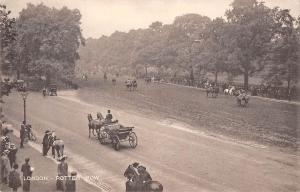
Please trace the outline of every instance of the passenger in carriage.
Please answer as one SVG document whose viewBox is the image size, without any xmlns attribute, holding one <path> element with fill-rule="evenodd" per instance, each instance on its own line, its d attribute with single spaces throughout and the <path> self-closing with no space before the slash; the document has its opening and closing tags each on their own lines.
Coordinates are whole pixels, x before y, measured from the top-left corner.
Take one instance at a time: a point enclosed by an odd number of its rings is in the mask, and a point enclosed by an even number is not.
<svg viewBox="0 0 300 192">
<path fill-rule="evenodd" d="M 112 114 L 111 113 L 109 109 L 107 112 L 106 118 L 105 116 L 105 120 L 107 123 L 111 123 L 113 118 Z"/>
</svg>

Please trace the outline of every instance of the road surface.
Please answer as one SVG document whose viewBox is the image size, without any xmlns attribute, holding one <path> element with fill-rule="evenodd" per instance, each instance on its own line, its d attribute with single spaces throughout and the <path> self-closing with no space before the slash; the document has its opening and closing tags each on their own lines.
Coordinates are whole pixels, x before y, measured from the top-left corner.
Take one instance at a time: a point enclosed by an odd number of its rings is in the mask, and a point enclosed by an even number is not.
<svg viewBox="0 0 300 192">
<path fill-rule="evenodd" d="M 90 176 L 98 176 L 102 179 L 91 181 L 99 185 L 99 191 L 112 191 L 119 192 L 125 189 L 123 172 L 129 164 L 136 161 L 146 166 L 154 180 L 159 180 L 164 186 L 164 191 L 171 192 L 229 191 L 227 192 L 241 191 L 245 192 L 249 191 L 276 191 L 280 192 L 300 190 L 299 185 L 299 151 L 291 152 L 285 152 L 269 146 L 240 143 L 224 137 L 217 137 L 211 136 L 183 123 L 147 117 L 136 112 L 117 108 L 111 108 L 114 114 L 123 125 L 135 127 L 139 143 L 136 149 L 128 148 L 126 144 L 117 152 L 109 145 L 102 145 L 94 138 L 88 139 L 87 114 L 91 113 L 95 116 L 98 111 L 105 113 L 108 107 L 95 105 L 82 100 L 77 95 L 74 91 L 59 92 L 59 97 L 49 97 L 43 98 L 41 94 L 31 92 L 27 100 L 27 121 L 32 124 L 34 130 L 37 134 L 40 142 L 43 132 L 48 129 L 55 131 L 57 136 L 64 140 L 69 164 L 83 175 Z M 7 118 L 13 124 L 17 125 L 23 120 L 23 102 L 20 95 L 14 92 L 5 100 L 4 111 Z"/>
</svg>

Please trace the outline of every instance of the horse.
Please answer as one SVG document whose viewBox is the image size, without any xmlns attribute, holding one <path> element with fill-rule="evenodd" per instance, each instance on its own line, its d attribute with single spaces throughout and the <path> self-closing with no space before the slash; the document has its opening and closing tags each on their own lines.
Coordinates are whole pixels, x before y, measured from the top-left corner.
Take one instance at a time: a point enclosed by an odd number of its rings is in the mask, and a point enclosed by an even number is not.
<svg viewBox="0 0 300 192">
<path fill-rule="evenodd" d="M 91 129 L 92 131 L 93 135 L 96 136 L 94 131 L 96 130 L 97 134 L 99 132 L 101 127 L 102 127 L 103 123 L 102 119 L 103 120 L 104 119 L 101 113 L 97 113 L 97 120 L 95 120 L 93 119 L 91 114 L 88 114 L 88 121 L 89 121 L 88 125 L 89 129 L 89 139 L 90 137 Z"/>
<path fill-rule="evenodd" d="M 210 86 L 206 87 L 206 93 L 208 98 L 209 94 L 211 94 L 212 98 L 216 98 L 218 95 L 219 91 L 219 87 L 217 86 L 208 85 Z"/>
<path fill-rule="evenodd" d="M 224 90 L 224 94 L 227 95 L 232 95 L 230 96 L 234 95 L 234 91 L 237 89 L 233 86 L 231 86 L 231 87 Z"/>
<path fill-rule="evenodd" d="M 151 78 L 150 77 L 146 77 L 145 80 L 145 81 L 147 84 L 151 83 Z"/>
<path fill-rule="evenodd" d="M 126 80 L 125 84 L 127 88 L 127 90 L 132 91 L 134 91 L 137 87 L 137 82 L 134 78 L 134 80 L 128 80 L 130 79 Z"/>
<path fill-rule="evenodd" d="M 247 92 L 241 91 L 239 91 L 239 95 L 237 97 L 236 95 L 238 105 L 243 107 L 247 107 L 246 106 L 249 102 L 250 98 L 249 97 L 246 93 Z"/>
</svg>

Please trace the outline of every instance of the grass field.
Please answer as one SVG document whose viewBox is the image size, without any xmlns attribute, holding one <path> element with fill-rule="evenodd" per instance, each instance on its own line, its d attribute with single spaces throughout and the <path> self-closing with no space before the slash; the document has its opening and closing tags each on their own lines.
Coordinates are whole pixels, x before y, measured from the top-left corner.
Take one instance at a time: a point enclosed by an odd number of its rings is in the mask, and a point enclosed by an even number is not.
<svg viewBox="0 0 300 192">
<path fill-rule="evenodd" d="M 171 122 L 182 122 L 191 126 L 195 129 L 210 134 L 229 137 L 235 140 L 279 147 L 287 150 L 296 150 L 298 145 L 299 137 L 299 129 L 297 121 L 299 106 L 290 104 L 280 103 L 251 98 L 249 107 L 238 107 L 234 97 L 220 95 L 217 99 L 207 98 L 205 93 L 200 90 L 171 85 L 161 84 L 151 84 L 147 85 L 140 81 L 137 91 L 131 92 L 126 90 L 124 82 L 117 82 L 116 86 L 112 85 L 111 81 L 91 80 L 86 82 L 80 82 L 81 89 L 79 96 L 84 100 L 101 105 L 115 107 L 124 110 L 129 110 L 138 112 L 138 113 Z"/>
</svg>

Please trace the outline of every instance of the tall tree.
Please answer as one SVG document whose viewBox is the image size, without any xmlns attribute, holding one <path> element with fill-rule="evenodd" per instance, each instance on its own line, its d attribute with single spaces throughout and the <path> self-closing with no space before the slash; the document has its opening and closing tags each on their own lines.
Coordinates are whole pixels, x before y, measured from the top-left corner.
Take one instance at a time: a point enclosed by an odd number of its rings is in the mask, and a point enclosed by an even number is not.
<svg viewBox="0 0 300 192">
<path fill-rule="evenodd" d="M 15 65 L 22 65 L 16 68 L 25 70 L 21 71 L 30 75 L 36 74 L 47 76 L 48 83 L 53 76 L 66 78 L 70 77 L 74 74 L 75 66 L 75 61 L 80 58 L 77 52 L 80 45 L 85 43 L 81 33 L 80 25 L 81 15 L 78 9 L 71 10 L 65 7 L 60 9 L 50 8 L 42 4 L 36 5 L 28 4 L 26 9 L 22 10 L 18 19 L 16 28 L 18 35 L 16 45 L 20 62 Z"/>
<path fill-rule="evenodd" d="M 204 45 L 204 50 L 202 53 L 202 57 L 204 60 L 206 67 L 205 67 L 208 71 L 213 73 L 215 76 L 215 82 L 217 85 L 218 75 L 220 73 L 226 71 L 227 67 L 227 58 L 228 53 L 226 45 L 226 36 L 227 38 L 226 29 L 227 29 L 225 21 L 223 18 L 215 18 L 208 26 L 206 32 L 206 37 L 204 42 L 205 46 Z"/>
<path fill-rule="evenodd" d="M 272 47 L 271 62 L 271 68 L 267 77 L 268 80 L 271 81 L 274 79 L 279 79 L 287 83 L 288 90 L 290 90 L 292 83 L 296 83 L 297 79 L 297 73 L 299 65 L 299 38 L 299 24 L 295 18 L 291 16 L 290 11 L 286 9 L 279 10 L 281 9 L 275 7 L 274 12 L 274 18 L 276 26 L 276 31 L 275 29 L 276 34 L 273 39 L 271 43 Z"/>
<path fill-rule="evenodd" d="M 268 45 L 273 37 L 274 33 L 274 24 L 272 16 L 272 10 L 265 6 L 263 2 L 259 2 L 256 0 L 233 0 L 235 1 L 231 4 L 232 8 L 226 11 L 226 15 L 229 23 L 231 27 L 230 33 L 231 35 L 229 43 L 231 50 L 233 68 L 244 75 L 244 88 L 248 90 L 249 77 L 256 72 L 260 71 L 264 68 L 266 56 L 268 52 Z"/>
<path fill-rule="evenodd" d="M 16 34 L 13 26 L 15 22 L 15 18 L 10 18 L 9 16 L 11 12 L 12 11 L 7 10 L 5 5 L 0 4 L 0 78 L 2 72 L 7 70 L 7 62 L 6 64 L 5 59 L 7 52 L 7 50 L 11 43 L 14 41 Z"/>
</svg>

